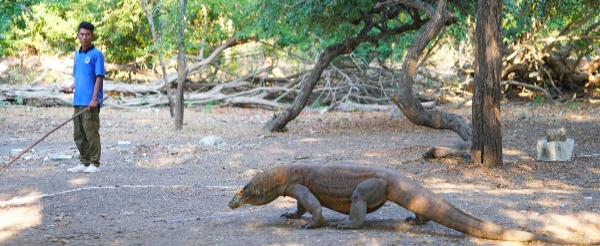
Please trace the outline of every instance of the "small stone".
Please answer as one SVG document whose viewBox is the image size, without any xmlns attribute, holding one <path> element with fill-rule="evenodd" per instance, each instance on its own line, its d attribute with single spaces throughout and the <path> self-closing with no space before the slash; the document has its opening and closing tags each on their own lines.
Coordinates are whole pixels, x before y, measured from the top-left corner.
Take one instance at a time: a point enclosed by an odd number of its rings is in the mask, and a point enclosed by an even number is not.
<svg viewBox="0 0 600 246">
<path fill-rule="evenodd" d="M 261 172 L 260 170 L 252 169 L 248 169 L 250 170 L 246 170 L 243 174 L 244 177 L 254 177 L 256 174 Z"/>
<path fill-rule="evenodd" d="M 225 145 L 225 143 L 223 139 L 217 136 L 210 135 L 205 137 L 200 140 L 200 144 L 207 146 L 212 146 Z"/>
</svg>

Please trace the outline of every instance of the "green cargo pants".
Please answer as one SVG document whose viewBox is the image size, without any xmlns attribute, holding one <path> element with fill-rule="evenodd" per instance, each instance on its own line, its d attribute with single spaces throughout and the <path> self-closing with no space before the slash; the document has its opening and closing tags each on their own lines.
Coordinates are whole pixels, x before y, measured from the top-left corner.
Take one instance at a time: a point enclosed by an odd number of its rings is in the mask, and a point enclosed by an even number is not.
<svg viewBox="0 0 600 246">
<path fill-rule="evenodd" d="M 84 110 L 86 111 L 73 119 L 74 127 L 74 140 L 80 154 L 80 163 L 86 166 L 92 164 L 99 168 L 100 164 L 101 150 L 101 145 L 99 132 L 100 124 L 99 116 L 100 108 L 98 107 L 91 111 L 87 111 L 87 106 L 74 106 L 74 115 Z"/>
</svg>

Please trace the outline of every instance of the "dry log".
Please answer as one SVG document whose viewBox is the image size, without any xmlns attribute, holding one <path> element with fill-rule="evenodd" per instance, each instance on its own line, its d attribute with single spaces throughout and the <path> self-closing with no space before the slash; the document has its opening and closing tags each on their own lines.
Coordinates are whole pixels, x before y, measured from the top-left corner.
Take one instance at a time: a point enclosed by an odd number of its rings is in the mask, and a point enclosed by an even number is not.
<svg viewBox="0 0 600 246">
<path fill-rule="evenodd" d="M 423 154 L 424 159 L 425 158 L 439 158 L 452 157 L 465 158 L 467 159 L 471 157 L 470 152 L 454 148 L 444 147 L 433 147 Z"/>
<path fill-rule="evenodd" d="M 584 71 L 591 75 L 592 74 L 596 71 L 600 69 L 600 58 L 597 58 L 597 59 L 591 62 L 587 63 L 584 67 Z"/>
<path fill-rule="evenodd" d="M 516 73 L 519 77 L 524 78 L 524 79 L 528 77 L 528 65 L 524 63 L 519 63 L 517 64 L 513 64 L 509 66 L 506 67 L 502 72 L 502 80 L 506 80 L 511 73 Z"/>
<path fill-rule="evenodd" d="M 513 81 L 507 80 L 509 81 L 504 81 L 500 84 L 503 85 L 508 84 L 512 85 L 523 86 L 523 87 L 536 90 L 541 91 L 544 93 L 548 102 L 552 102 L 553 100 L 552 95 L 545 89 L 534 85 Z"/>
<path fill-rule="evenodd" d="M 396 106 L 394 105 L 383 105 L 363 104 L 359 104 L 353 103 L 343 102 L 334 106 L 333 109 L 338 110 L 336 111 L 348 112 L 363 111 L 367 112 L 374 111 L 387 111 Z"/>
</svg>

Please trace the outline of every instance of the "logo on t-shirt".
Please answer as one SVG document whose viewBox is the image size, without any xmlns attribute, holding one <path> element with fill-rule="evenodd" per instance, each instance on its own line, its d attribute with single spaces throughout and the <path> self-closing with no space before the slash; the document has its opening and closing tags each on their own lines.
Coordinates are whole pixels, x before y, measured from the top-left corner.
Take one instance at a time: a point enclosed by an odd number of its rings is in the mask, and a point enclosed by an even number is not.
<svg viewBox="0 0 600 246">
<path fill-rule="evenodd" d="M 90 62 L 91 58 L 90 57 L 86 57 L 85 59 L 85 63 L 88 64 Z"/>
</svg>

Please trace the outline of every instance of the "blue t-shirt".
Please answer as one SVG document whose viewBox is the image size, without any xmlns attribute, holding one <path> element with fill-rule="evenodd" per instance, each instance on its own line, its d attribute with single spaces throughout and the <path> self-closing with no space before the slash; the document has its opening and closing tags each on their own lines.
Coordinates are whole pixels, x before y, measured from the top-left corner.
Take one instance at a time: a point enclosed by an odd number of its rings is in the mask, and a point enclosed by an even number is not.
<svg viewBox="0 0 600 246">
<path fill-rule="evenodd" d="M 84 52 L 80 49 L 75 52 L 73 71 L 75 90 L 74 95 L 73 106 L 88 106 L 91 100 L 93 94 L 95 82 L 97 76 L 105 77 L 104 57 L 101 52 L 93 46 Z M 103 86 L 101 86 L 97 96 L 97 101 L 100 101 L 103 97 Z M 101 107 L 102 103 L 98 105 Z"/>
</svg>

